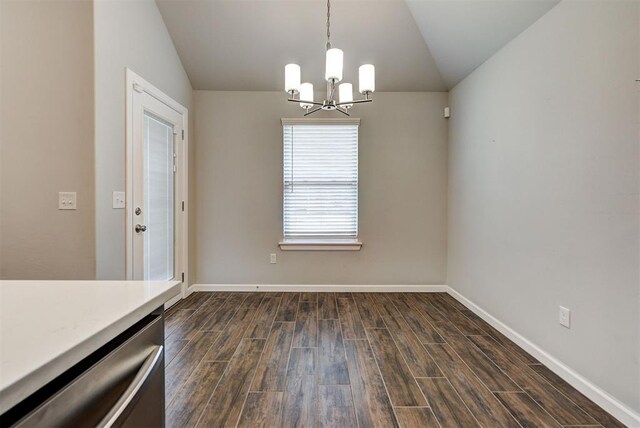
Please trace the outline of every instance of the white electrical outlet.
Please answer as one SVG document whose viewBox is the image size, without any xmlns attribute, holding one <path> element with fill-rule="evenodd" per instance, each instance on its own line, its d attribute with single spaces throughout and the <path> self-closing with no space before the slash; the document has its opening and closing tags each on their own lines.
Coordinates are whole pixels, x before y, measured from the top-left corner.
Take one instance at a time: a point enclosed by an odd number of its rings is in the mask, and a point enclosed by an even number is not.
<svg viewBox="0 0 640 428">
<path fill-rule="evenodd" d="M 59 192 L 59 210 L 77 210 L 76 196 L 76 192 Z"/>
<path fill-rule="evenodd" d="M 276 264 L 277 262 L 277 257 L 276 253 L 271 253 L 270 256 L 270 263 L 272 264 Z"/>
<path fill-rule="evenodd" d="M 570 309 L 560 306 L 559 309 L 559 323 L 565 327 L 570 328 L 571 321 L 570 316 Z"/>
<path fill-rule="evenodd" d="M 125 207 L 125 192 L 119 191 L 113 191 L 112 198 L 112 208 L 115 209 L 124 209 Z"/>
</svg>

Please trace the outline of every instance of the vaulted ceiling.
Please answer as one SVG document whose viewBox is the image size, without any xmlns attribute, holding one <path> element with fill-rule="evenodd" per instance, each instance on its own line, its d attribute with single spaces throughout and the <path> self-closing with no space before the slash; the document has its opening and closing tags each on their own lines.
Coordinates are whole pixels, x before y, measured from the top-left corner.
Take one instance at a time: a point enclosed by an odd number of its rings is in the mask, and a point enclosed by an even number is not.
<svg viewBox="0 0 640 428">
<path fill-rule="evenodd" d="M 378 91 L 445 91 L 451 88 L 555 5 L 560 0 L 331 0 L 331 37 L 333 45 L 344 50 L 344 79 L 357 85 L 357 69 L 360 64 L 373 63 L 376 67 L 376 85 Z M 296 62 L 302 67 L 302 80 L 313 82 L 316 88 L 323 88 L 324 58 L 326 35 L 326 0 L 155 0 L 159 8 L 194 89 L 265 91 L 282 89 L 284 64 Z"/>
</svg>

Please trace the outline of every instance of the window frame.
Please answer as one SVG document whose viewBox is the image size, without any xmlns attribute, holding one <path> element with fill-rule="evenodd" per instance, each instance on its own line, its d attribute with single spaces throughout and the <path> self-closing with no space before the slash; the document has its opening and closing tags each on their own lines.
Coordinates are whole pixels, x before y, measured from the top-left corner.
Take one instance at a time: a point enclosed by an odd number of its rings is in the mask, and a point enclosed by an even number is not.
<svg viewBox="0 0 640 428">
<path fill-rule="evenodd" d="M 282 203 L 282 238 L 279 244 L 280 249 L 284 251 L 359 251 L 363 245 L 360 239 L 359 220 L 359 167 L 358 170 L 358 196 L 356 214 L 357 233 L 355 238 L 286 238 L 284 235 L 284 225 L 285 201 L 284 199 L 285 185 L 284 175 L 281 182 L 282 187 L 281 191 Z M 359 127 L 360 123 L 360 118 L 281 118 L 282 132 L 283 155 L 281 167 L 282 173 L 284 174 L 284 127 L 292 125 L 355 125 Z M 360 136 L 358 131 L 358 152 L 359 148 Z M 359 162 L 359 152 L 358 154 L 358 164 Z"/>
</svg>

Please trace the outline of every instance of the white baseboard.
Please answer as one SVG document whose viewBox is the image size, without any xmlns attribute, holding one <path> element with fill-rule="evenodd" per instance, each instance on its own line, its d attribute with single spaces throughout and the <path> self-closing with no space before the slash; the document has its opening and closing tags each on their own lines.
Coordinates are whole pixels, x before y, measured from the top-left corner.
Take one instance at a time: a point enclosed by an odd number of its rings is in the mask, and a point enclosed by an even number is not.
<svg viewBox="0 0 640 428">
<path fill-rule="evenodd" d="M 195 284 L 190 287 L 193 291 L 248 291 L 277 292 L 281 291 L 288 292 L 446 292 L 450 288 L 445 285 L 313 285 L 291 284 Z"/>
<path fill-rule="evenodd" d="M 640 427 L 640 415 L 597 386 L 545 351 L 541 348 L 518 333 L 474 303 L 450 287 L 446 291 L 453 297 L 526 351 L 583 394 L 626 425 L 630 427 Z"/>
</svg>

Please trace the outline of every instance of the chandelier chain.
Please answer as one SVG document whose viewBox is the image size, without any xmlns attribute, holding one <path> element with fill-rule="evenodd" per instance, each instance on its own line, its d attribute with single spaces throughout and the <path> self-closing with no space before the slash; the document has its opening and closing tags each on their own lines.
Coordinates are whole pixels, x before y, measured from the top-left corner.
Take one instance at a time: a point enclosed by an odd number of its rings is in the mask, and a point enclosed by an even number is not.
<svg viewBox="0 0 640 428">
<path fill-rule="evenodd" d="M 327 39 L 326 48 L 327 50 L 331 49 L 330 34 L 330 0 L 327 0 Z"/>
</svg>

